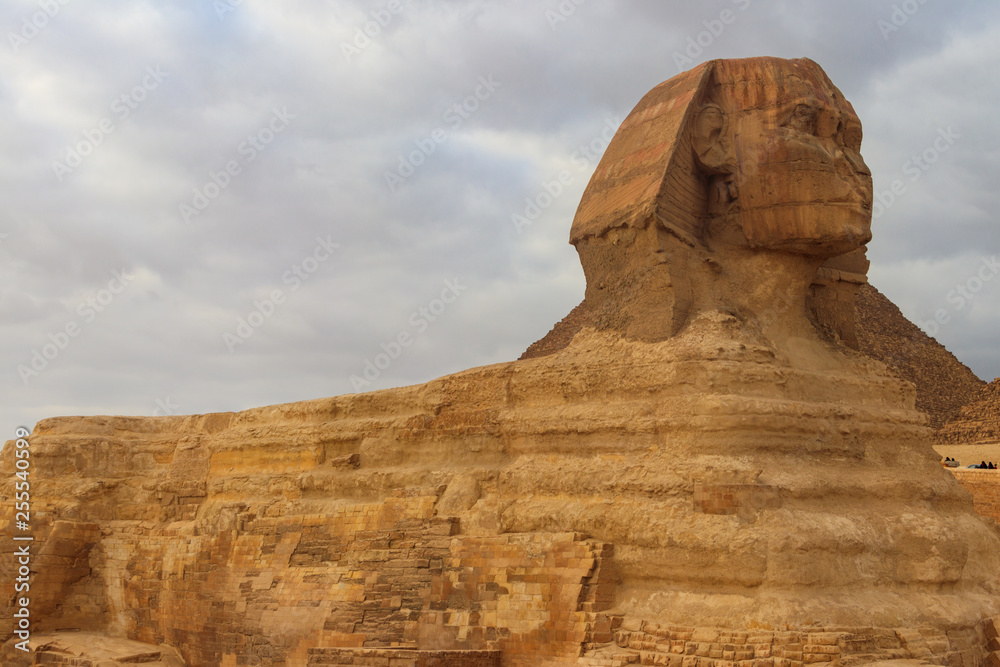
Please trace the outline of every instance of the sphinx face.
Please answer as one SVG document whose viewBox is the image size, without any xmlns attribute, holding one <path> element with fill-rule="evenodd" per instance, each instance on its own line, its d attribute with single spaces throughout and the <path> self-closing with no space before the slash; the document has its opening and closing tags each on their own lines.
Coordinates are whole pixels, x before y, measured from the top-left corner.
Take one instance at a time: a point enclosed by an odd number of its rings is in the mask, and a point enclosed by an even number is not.
<svg viewBox="0 0 1000 667">
<path fill-rule="evenodd" d="M 857 249 L 871 239 L 872 177 L 859 152 L 862 138 L 861 123 L 852 108 L 822 73 L 792 71 L 779 78 L 780 87 L 747 92 L 751 86 L 735 86 L 730 90 L 754 99 L 734 100 L 738 110 L 734 115 L 733 139 L 738 167 L 737 175 L 739 223 L 750 246 L 827 257 L 838 255 Z"/>
</svg>

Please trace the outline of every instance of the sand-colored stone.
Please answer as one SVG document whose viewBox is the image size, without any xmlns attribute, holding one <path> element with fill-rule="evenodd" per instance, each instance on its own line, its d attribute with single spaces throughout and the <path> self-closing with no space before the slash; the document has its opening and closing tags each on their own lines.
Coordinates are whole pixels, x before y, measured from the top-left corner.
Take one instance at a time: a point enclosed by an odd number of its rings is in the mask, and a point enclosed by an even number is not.
<svg viewBox="0 0 1000 667">
<path fill-rule="evenodd" d="M 1000 378 L 996 378 L 982 389 L 980 393 L 953 418 L 936 431 L 936 441 L 942 445 L 1000 445 Z"/>
<path fill-rule="evenodd" d="M 39 422 L 30 438 L 35 554 L 61 536 L 74 563 L 85 551 L 90 573 L 53 578 L 35 632 L 78 629 L 178 648 L 189 665 L 393 664 L 393 659 L 473 659 L 453 651 L 498 651 L 501 666 L 740 665 L 790 667 L 819 662 L 847 665 L 894 659 L 972 666 L 988 660 L 992 618 L 1000 611 L 1000 529 L 975 513 L 970 496 L 938 461 L 912 385 L 843 343 L 849 311 L 809 306 L 817 275 L 847 283 L 837 272 L 858 264 L 870 221 L 871 181 L 859 153 L 860 125 L 844 98 L 812 61 L 750 60 L 709 62 L 654 89 L 623 122 L 585 193 L 572 233 L 589 281 L 586 299 L 596 316 L 564 349 L 546 356 L 467 370 L 416 386 L 206 416 L 54 418 Z M 3 545 L 2 581 L 16 569 L 10 544 Z M 13 483 L 2 488 L 4 518 L 13 519 Z M 15 463 L 10 443 L 2 456 L 7 480 Z"/>
<path fill-rule="evenodd" d="M 916 388 L 916 407 L 928 415 L 932 427 L 939 427 L 958 415 L 960 409 L 974 400 L 986 384 L 942 345 L 904 317 L 897 307 L 870 284 L 859 285 L 853 305 L 854 331 L 840 329 L 841 340 L 857 340 L 855 349 L 885 364 L 897 375 L 914 383 Z M 542 338 L 531 345 L 520 358 L 525 359 L 551 354 L 565 348 L 590 319 L 585 300 L 561 320 Z M 961 453 L 963 457 L 1000 461 L 1000 438 L 997 438 L 996 454 Z M 818 280 L 811 287 L 810 305 L 814 309 L 821 307 L 814 295 L 820 286 Z M 954 452 L 941 450 L 937 441 L 936 446 L 943 456 L 957 456 Z M 841 320 L 841 327 L 847 327 L 851 318 Z M 849 314 L 853 311 L 845 305 L 842 310 Z"/>
<path fill-rule="evenodd" d="M 865 285 L 857 294 L 857 332 L 860 351 L 885 363 L 898 375 L 914 383 L 917 391 L 917 408 L 929 414 L 931 428 L 937 428 L 958 414 L 960 409 L 974 399 L 986 384 L 941 344 L 903 316 L 898 307 L 871 285 Z"/>
<path fill-rule="evenodd" d="M 592 327 L 649 343 L 671 338 L 698 312 L 722 309 L 763 328 L 765 336 L 781 345 L 786 334 L 799 338 L 807 325 L 811 336 L 814 327 L 801 314 L 812 312 L 821 329 L 853 339 L 853 297 L 869 268 L 862 246 L 870 239 L 872 180 L 860 154 L 861 125 L 851 105 L 813 62 L 748 59 L 709 63 L 659 85 L 644 96 L 616 133 L 585 191 L 569 235 L 579 254 L 587 280 L 586 302 Z"/>
<path fill-rule="evenodd" d="M 130 640 L 107 637 L 99 634 L 83 632 L 59 632 L 38 635 L 30 640 L 31 650 L 27 656 L 9 656 L 4 663 L 5 667 L 18 667 L 35 664 L 74 667 L 113 667 L 125 664 L 142 664 L 148 667 L 185 667 L 185 662 L 174 648 L 167 646 L 157 646 Z"/>
<path fill-rule="evenodd" d="M 978 513 L 983 516 L 1000 522 L 1000 470 L 992 469 L 972 469 L 965 467 L 963 468 L 949 468 L 950 472 L 955 475 L 958 480 L 972 495 L 975 507 Z"/>
</svg>

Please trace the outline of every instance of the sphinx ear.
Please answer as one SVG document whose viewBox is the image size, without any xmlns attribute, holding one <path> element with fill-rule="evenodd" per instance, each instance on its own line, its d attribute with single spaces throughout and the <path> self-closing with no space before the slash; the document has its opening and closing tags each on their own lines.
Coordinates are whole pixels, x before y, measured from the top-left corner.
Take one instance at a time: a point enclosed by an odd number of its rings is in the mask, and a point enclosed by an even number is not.
<svg viewBox="0 0 1000 667">
<path fill-rule="evenodd" d="M 729 174 L 735 172 L 735 163 L 729 143 L 726 137 L 728 118 L 726 113 L 719 105 L 708 103 L 698 111 L 693 124 L 692 143 L 697 164 L 703 173 L 710 175 Z"/>
</svg>

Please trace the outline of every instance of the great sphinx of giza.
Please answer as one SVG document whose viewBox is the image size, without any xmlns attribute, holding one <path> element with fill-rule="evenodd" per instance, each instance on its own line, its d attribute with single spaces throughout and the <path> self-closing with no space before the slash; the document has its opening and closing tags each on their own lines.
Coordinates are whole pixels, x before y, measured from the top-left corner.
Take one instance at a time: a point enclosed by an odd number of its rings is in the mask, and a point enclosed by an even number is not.
<svg viewBox="0 0 1000 667">
<path fill-rule="evenodd" d="M 894 658 L 971 666 L 1000 659 L 1000 528 L 975 514 L 970 497 L 938 462 L 911 385 L 851 348 L 852 294 L 867 268 L 862 249 L 870 237 L 872 179 L 860 155 L 861 126 L 852 108 L 815 62 L 756 58 L 709 62 L 653 88 L 622 123 L 587 188 L 570 232 L 586 274 L 589 321 L 565 348 L 547 356 L 477 368 L 409 387 L 220 414 L 153 418 L 105 417 L 54 418 L 38 423 L 30 437 L 34 513 L 32 646 L 51 656 L 94 636 L 175 647 L 190 665 L 567 665 L 796 666 L 817 661 L 849 666 Z M 4 664 L 31 664 L 17 649 L 16 596 L 9 587 L 4 598 Z M 3 582 L 12 582 L 18 567 L 12 546 L 4 546 Z M 3 488 L 4 512 L 14 520 L 12 482 Z M 9 476 L 16 448 L 9 442 L 2 457 Z"/>
<path fill-rule="evenodd" d="M 782 348 L 787 337 L 812 338 L 812 327 L 802 319 L 807 313 L 825 333 L 832 332 L 854 347 L 850 306 L 836 310 L 810 288 L 824 277 L 845 277 L 846 288 L 861 281 L 867 269 L 863 246 L 871 239 L 872 178 L 860 154 L 861 124 L 850 104 L 816 64 L 801 60 L 789 65 L 768 59 L 722 61 L 695 69 L 660 85 L 646 95 L 614 137 L 583 196 L 571 232 L 587 278 L 586 302 L 595 327 L 651 343 L 674 337 L 697 312 L 727 311 L 767 329 L 765 335 Z M 840 300 L 851 302 L 850 290 Z"/>
</svg>

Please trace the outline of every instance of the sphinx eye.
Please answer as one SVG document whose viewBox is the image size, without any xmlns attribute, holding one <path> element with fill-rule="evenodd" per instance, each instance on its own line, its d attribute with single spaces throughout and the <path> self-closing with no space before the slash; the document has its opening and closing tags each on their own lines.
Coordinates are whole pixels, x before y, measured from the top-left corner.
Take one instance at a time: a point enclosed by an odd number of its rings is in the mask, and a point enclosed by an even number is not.
<svg viewBox="0 0 1000 667">
<path fill-rule="evenodd" d="M 817 128 L 818 110 L 813 106 L 806 104 L 798 104 L 793 111 L 787 125 L 788 126 L 798 131 L 810 134 L 815 134 Z"/>
</svg>

